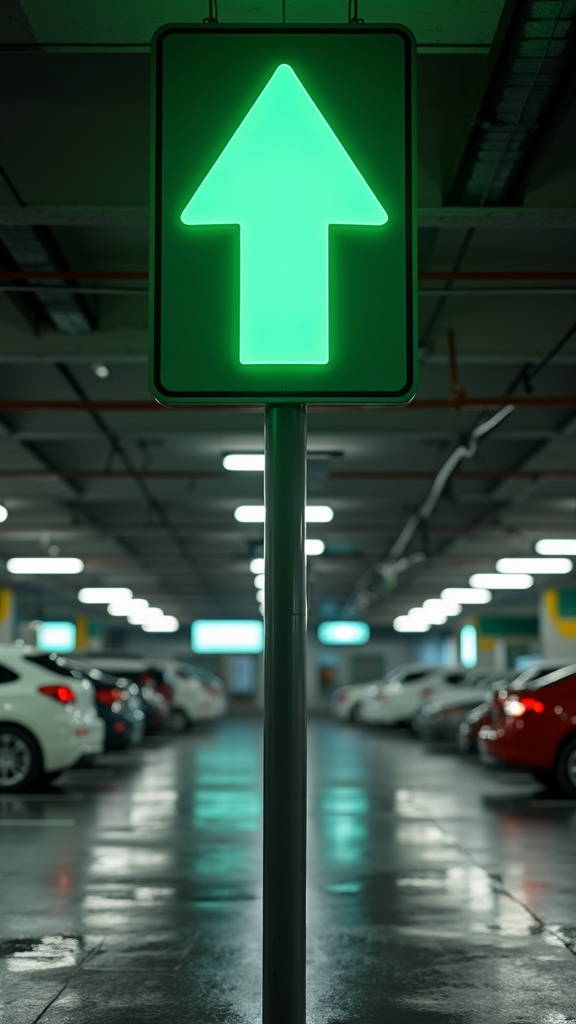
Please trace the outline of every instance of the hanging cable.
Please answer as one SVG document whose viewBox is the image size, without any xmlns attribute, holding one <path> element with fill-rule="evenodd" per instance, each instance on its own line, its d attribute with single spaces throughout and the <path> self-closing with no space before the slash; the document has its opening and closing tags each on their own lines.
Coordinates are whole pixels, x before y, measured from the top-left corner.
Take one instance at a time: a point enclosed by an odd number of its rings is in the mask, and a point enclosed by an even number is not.
<svg viewBox="0 0 576 1024">
<path fill-rule="evenodd" d="M 348 22 L 355 24 L 364 24 L 364 19 L 358 16 L 358 0 L 348 0 Z"/>
<path fill-rule="evenodd" d="M 453 472 L 463 459 L 472 457 L 476 454 L 479 440 L 495 429 L 514 412 L 516 407 L 512 402 L 475 426 L 466 439 L 451 453 L 437 473 L 428 495 L 419 507 L 410 517 L 386 557 L 380 562 L 373 565 L 363 573 L 344 609 L 345 614 L 353 613 L 357 609 L 364 609 L 379 599 L 380 593 L 376 584 L 383 579 L 390 582 L 413 565 L 426 560 L 427 556 L 422 550 L 405 556 L 406 549 L 420 526 L 429 518 L 437 504 Z M 576 332 L 575 322 L 551 349 L 534 364 L 527 364 L 514 378 L 504 394 L 509 395 L 522 383 L 527 388 L 536 375 L 547 366 L 558 352 Z"/>
<path fill-rule="evenodd" d="M 203 23 L 211 23 L 218 24 L 218 11 L 217 0 L 208 0 L 208 17 L 203 19 Z"/>
</svg>

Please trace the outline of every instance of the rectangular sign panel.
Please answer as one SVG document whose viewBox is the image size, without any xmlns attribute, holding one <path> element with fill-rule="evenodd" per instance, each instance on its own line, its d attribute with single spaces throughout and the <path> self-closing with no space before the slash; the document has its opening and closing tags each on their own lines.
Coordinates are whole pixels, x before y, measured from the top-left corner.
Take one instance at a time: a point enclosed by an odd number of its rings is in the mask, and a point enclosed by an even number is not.
<svg viewBox="0 0 576 1024">
<path fill-rule="evenodd" d="M 398 26 L 166 26 L 153 37 L 152 248 L 150 389 L 163 404 L 239 402 L 344 403 L 407 403 L 415 392 L 414 87 L 415 45 L 409 31 Z"/>
</svg>

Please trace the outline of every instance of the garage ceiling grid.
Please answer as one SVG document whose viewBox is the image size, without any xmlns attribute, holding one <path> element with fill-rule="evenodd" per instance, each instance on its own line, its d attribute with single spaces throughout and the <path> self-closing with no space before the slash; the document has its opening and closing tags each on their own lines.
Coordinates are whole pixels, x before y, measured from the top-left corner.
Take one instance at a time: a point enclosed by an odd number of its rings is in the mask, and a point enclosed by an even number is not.
<svg viewBox="0 0 576 1024">
<path fill-rule="evenodd" d="M 0 14 L 0 271 L 92 271 L 94 278 L 0 278 L 0 499 L 11 513 L 0 529 L 0 557 L 43 553 L 51 544 L 86 561 L 86 582 L 126 584 L 187 622 L 196 615 L 252 616 L 256 608 L 247 560 L 262 538 L 260 528 L 234 521 L 235 506 L 262 501 L 261 475 L 225 472 L 221 462 L 225 452 L 262 450 L 262 411 L 214 410 L 167 412 L 152 407 L 146 385 L 149 39 L 159 24 L 207 17 L 207 2 L 84 2 L 8 0 Z M 486 414 L 481 408 L 449 406 L 456 386 L 472 397 L 502 398 L 516 379 L 514 395 L 540 403 L 516 409 L 458 468 L 426 525 L 408 551 L 425 547 L 426 560 L 398 576 L 396 588 L 381 592 L 367 612 L 373 626 L 389 626 L 394 616 L 448 585 L 462 585 L 473 571 L 491 570 L 500 554 L 530 554 L 538 537 L 574 535 L 575 340 L 573 335 L 527 389 L 518 374 L 554 347 L 576 321 L 575 171 L 576 105 L 561 68 L 573 45 L 575 5 L 568 2 L 449 3 L 359 1 L 364 20 L 407 22 L 418 43 L 421 388 L 413 407 L 395 412 L 365 409 L 310 412 L 310 502 L 332 505 L 335 520 L 310 532 L 326 541 L 327 553 L 310 561 L 310 619 L 345 607 L 361 576 L 387 556 L 407 520 L 424 499 L 447 456 Z M 500 193 L 483 197 L 470 186 L 492 145 L 486 125 L 500 123 L 504 91 L 537 88 L 540 105 L 530 107 L 532 145 L 518 148 Z M 286 22 L 344 22 L 348 5 L 341 0 L 286 0 Z M 283 4 L 218 0 L 222 22 L 281 22 Z M 527 39 L 536 40 L 539 75 L 552 56 L 561 63 L 545 79 L 509 81 Z M 44 583 L 47 606 L 72 613 L 76 588 L 70 582 Z M 494 613 L 533 613 L 532 592 L 493 601 Z M 450 380 L 448 333 L 454 332 L 458 380 Z M 513 128 L 524 124 L 525 100 L 513 113 Z M 95 362 L 110 367 L 107 380 L 94 376 Z"/>
</svg>

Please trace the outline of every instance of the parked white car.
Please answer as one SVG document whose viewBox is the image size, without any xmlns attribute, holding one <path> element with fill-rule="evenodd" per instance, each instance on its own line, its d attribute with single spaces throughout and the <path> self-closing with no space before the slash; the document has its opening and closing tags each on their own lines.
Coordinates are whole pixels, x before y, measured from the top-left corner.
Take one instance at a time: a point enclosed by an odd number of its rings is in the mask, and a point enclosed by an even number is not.
<svg viewBox="0 0 576 1024">
<path fill-rule="evenodd" d="M 202 722 L 214 721 L 223 717 L 228 711 L 228 701 L 224 685 L 221 679 L 202 667 L 179 661 L 169 661 L 161 663 L 166 679 L 175 689 L 172 716 L 172 726 L 177 731 L 184 731 L 192 724 Z"/>
<path fill-rule="evenodd" d="M 105 737 L 105 722 L 98 716 L 91 683 L 80 675 L 65 679 L 49 666 L 58 656 L 23 645 L 0 644 L 0 792 L 14 792 L 28 788 L 43 778 L 51 779 L 83 758 L 103 752 Z"/>
<path fill-rule="evenodd" d="M 154 684 L 169 700 L 171 711 L 171 724 L 175 731 L 183 731 L 194 723 L 212 721 L 222 717 L 227 712 L 227 699 L 223 682 L 216 676 L 202 668 L 178 661 L 155 660 L 107 654 L 102 655 L 96 652 L 90 655 L 90 661 L 98 667 L 114 675 L 132 678 L 143 678 L 148 672 L 154 680 Z"/>
<path fill-rule="evenodd" d="M 341 719 L 347 719 L 352 722 L 359 721 L 361 703 L 371 694 L 376 692 L 376 687 L 385 685 L 389 682 L 407 682 L 411 683 L 420 681 L 435 671 L 435 667 L 418 664 L 401 665 L 390 671 L 381 679 L 366 683 L 345 685 L 335 689 L 331 695 L 330 702 L 330 710 L 332 714 Z"/>
<path fill-rule="evenodd" d="M 394 672 L 389 674 L 383 681 L 372 686 L 361 703 L 358 713 L 358 721 L 365 723 L 391 725 L 409 723 L 423 702 L 439 694 L 446 694 L 464 683 L 468 671 L 463 668 L 457 668 L 413 666 L 403 666 Z"/>
</svg>

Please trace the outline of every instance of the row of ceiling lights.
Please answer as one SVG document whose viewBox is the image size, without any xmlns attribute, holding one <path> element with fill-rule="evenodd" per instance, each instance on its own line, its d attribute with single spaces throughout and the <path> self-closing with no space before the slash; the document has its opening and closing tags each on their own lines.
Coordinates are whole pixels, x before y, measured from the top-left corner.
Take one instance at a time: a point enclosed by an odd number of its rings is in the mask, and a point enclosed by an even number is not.
<svg viewBox="0 0 576 1024">
<path fill-rule="evenodd" d="M 535 558 L 501 558 L 496 563 L 496 573 L 474 573 L 469 580 L 469 588 L 444 588 L 439 598 L 432 598 L 424 601 L 422 606 L 410 609 L 408 613 L 395 618 L 393 624 L 395 631 L 409 633 L 426 632 L 434 625 L 443 625 L 449 617 L 461 614 L 463 605 L 478 605 L 490 603 L 493 589 L 507 590 L 529 589 L 534 583 L 533 574 L 567 574 L 573 569 L 573 563 L 569 557 L 545 557 L 565 553 L 576 554 L 576 540 L 544 539 L 536 543 L 536 552 L 543 557 Z"/>
<path fill-rule="evenodd" d="M 132 591 L 128 588 L 110 588 L 82 588 L 78 594 L 78 600 L 83 604 L 106 604 L 108 613 L 115 617 L 125 617 L 130 625 L 139 625 L 145 632 L 160 633 L 173 633 L 179 629 L 179 620 L 174 616 L 165 614 L 160 607 L 151 607 L 146 599 L 140 598 L 134 598 Z"/>
</svg>

